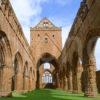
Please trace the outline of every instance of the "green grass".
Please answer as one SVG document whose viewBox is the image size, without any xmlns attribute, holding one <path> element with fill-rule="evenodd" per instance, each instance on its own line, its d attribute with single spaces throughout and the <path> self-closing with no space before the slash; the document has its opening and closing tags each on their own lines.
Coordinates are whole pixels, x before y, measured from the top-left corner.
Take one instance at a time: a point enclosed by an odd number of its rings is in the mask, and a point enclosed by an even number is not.
<svg viewBox="0 0 100 100">
<path fill-rule="evenodd" d="M 24 94 L 19 94 L 15 92 L 13 93 L 13 97 L 12 98 L 10 97 L 0 98 L 0 100 L 100 100 L 100 96 L 99 96 L 96 98 L 87 98 L 82 95 L 84 94 L 75 94 L 67 93 L 63 91 L 59 90 L 45 89 L 41 90 L 35 90 L 35 91 Z"/>
</svg>

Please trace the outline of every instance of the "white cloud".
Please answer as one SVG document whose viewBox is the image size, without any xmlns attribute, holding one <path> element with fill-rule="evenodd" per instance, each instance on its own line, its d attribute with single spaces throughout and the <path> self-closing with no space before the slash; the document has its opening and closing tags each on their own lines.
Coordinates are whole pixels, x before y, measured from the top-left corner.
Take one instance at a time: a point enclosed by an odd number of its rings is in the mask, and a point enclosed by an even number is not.
<svg viewBox="0 0 100 100">
<path fill-rule="evenodd" d="M 29 32 L 31 25 L 35 25 L 37 23 L 40 18 L 40 16 L 42 12 L 42 5 L 41 7 L 42 3 L 46 3 L 48 1 L 46 0 L 12 0 L 10 1 L 13 7 L 18 19 L 22 26 L 24 33 L 27 38 L 28 42 L 30 42 L 30 30 Z"/>
<path fill-rule="evenodd" d="M 64 47 L 65 42 L 68 36 L 69 32 L 71 28 L 71 25 L 63 27 L 62 28 L 62 46 Z"/>
<path fill-rule="evenodd" d="M 22 26 L 24 33 L 27 38 L 28 42 L 30 42 L 30 33 L 29 28 L 35 25 L 41 18 L 42 8 L 42 4 L 44 3 L 53 2 L 57 3 L 61 5 L 63 5 L 71 3 L 72 0 L 66 0 L 68 1 L 64 0 L 12 0 L 10 1 L 18 18 L 18 19 Z M 63 32 L 65 31 L 65 28 L 62 29 L 64 29 Z"/>
</svg>

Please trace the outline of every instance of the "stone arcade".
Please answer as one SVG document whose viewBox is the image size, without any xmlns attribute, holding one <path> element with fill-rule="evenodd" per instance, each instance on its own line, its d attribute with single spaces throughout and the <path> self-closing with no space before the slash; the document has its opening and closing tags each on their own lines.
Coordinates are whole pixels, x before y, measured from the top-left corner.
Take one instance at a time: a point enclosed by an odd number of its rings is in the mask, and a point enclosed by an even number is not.
<svg viewBox="0 0 100 100">
<path fill-rule="evenodd" d="M 61 35 L 61 28 L 57 27 L 50 21 L 46 18 L 42 19 L 39 24 L 38 24 L 34 27 L 30 28 L 31 34 L 31 41 L 30 46 L 28 43 L 25 37 L 20 24 L 14 12 L 9 0 L 0 0 L 0 96 L 6 96 L 11 95 L 12 91 L 16 90 L 18 92 L 22 92 L 20 93 L 31 91 L 37 88 L 43 88 L 47 86 L 47 87 L 54 88 L 58 88 L 75 93 L 79 93 L 83 91 L 85 96 L 94 97 L 96 96 L 98 91 L 100 91 L 100 72 L 98 71 L 96 75 L 96 63 L 94 55 L 95 48 L 97 39 L 99 38 L 100 34 L 100 0 L 83 0 L 81 3 L 80 7 L 73 24 L 71 29 L 67 40 L 66 41 L 64 48 L 62 50 Z M 51 75 L 50 78 L 52 75 L 52 80 L 50 84 L 48 86 L 48 83 L 43 84 L 42 79 L 44 74 Z M 45 63 L 49 63 L 50 64 L 50 68 L 48 69 L 44 69 L 44 65 Z"/>
</svg>

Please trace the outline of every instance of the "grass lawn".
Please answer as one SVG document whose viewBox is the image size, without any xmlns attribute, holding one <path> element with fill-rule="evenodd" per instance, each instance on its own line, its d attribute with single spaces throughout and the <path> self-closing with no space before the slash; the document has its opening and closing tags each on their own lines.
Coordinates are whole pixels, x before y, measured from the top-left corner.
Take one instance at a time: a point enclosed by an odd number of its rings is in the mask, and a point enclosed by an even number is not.
<svg viewBox="0 0 100 100">
<path fill-rule="evenodd" d="M 12 98 L 10 97 L 0 98 L 0 100 L 100 100 L 100 96 L 99 96 L 96 98 L 87 98 L 82 95 L 84 94 L 73 94 L 67 93 L 63 91 L 59 90 L 45 89 L 41 90 L 36 90 L 32 92 L 26 93 L 28 94 L 23 94 L 13 93 L 13 97 Z"/>
</svg>

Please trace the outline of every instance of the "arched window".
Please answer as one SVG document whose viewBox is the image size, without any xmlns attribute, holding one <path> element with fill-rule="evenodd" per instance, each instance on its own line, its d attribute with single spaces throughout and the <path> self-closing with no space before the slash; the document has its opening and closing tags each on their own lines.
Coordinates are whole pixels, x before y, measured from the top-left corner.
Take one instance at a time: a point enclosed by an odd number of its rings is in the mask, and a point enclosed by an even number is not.
<svg viewBox="0 0 100 100">
<path fill-rule="evenodd" d="M 48 43 L 48 37 L 46 35 L 44 39 L 45 43 Z"/>
<path fill-rule="evenodd" d="M 4 65 L 4 55 L 2 47 L 0 45 L 0 67 L 3 67 Z"/>
<path fill-rule="evenodd" d="M 54 38 L 55 36 L 53 33 L 52 37 Z"/>
<path fill-rule="evenodd" d="M 46 73 L 45 71 L 42 77 L 42 82 L 46 84 L 48 83 L 52 83 L 52 74 L 50 72 L 46 71 Z"/>
<path fill-rule="evenodd" d="M 40 34 L 38 34 L 38 37 L 40 37 Z"/>
<path fill-rule="evenodd" d="M 22 57 L 20 53 L 18 51 L 15 55 L 14 64 L 14 71 L 16 75 L 19 71 L 22 71 L 23 63 Z"/>
</svg>

